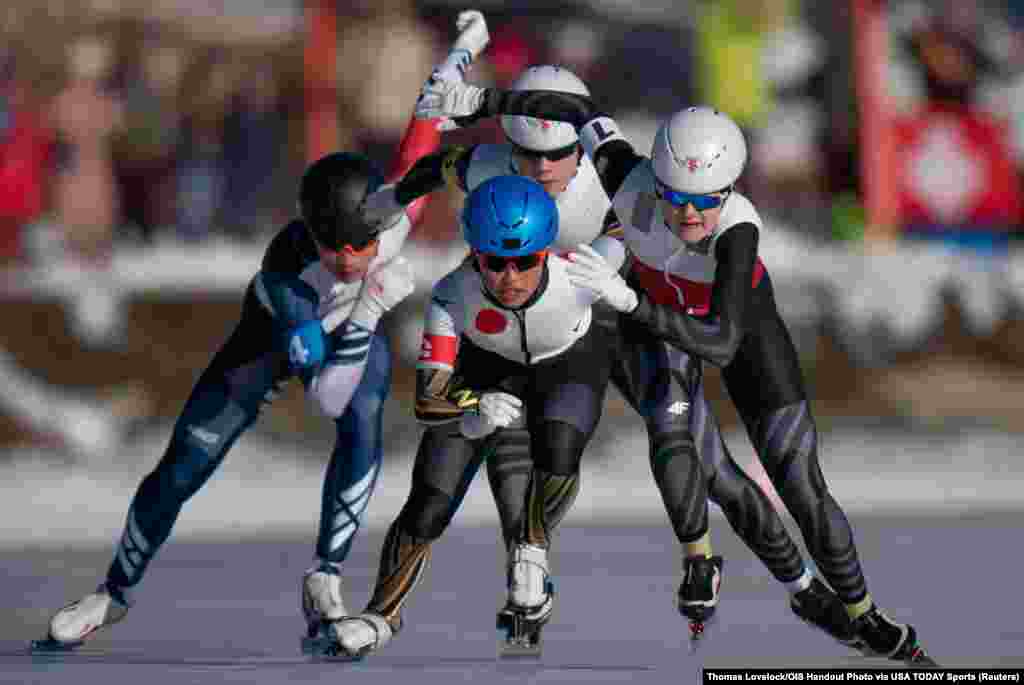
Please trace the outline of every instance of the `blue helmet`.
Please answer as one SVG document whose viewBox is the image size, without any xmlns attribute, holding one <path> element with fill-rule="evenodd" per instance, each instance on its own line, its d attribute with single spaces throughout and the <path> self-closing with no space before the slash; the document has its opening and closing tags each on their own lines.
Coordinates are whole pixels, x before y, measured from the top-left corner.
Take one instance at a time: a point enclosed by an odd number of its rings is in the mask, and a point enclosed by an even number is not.
<svg viewBox="0 0 1024 685">
<path fill-rule="evenodd" d="M 508 257 L 522 256 L 542 250 L 555 241 L 558 231 L 558 210 L 554 201 L 540 184 L 526 177 L 509 175 L 494 177 L 477 186 L 466 199 L 461 218 L 464 237 L 471 247 L 482 253 Z"/>
</svg>

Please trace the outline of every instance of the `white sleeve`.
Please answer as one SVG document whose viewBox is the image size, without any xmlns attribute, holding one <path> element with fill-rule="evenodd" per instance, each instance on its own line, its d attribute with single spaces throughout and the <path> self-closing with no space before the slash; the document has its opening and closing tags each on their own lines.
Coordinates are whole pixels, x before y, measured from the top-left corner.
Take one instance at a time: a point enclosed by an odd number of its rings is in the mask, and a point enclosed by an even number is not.
<svg viewBox="0 0 1024 685">
<path fill-rule="evenodd" d="M 373 332 L 349 320 L 340 326 L 327 337 L 330 348 L 323 366 L 312 379 L 307 390 L 309 396 L 319 407 L 324 414 L 333 418 L 339 417 L 343 414 L 363 377 L 368 360 L 373 337 Z"/>
<path fill-rule="evenodd" d="M 459 293 L 461 269 L 449 274 L 435 285 L 426 309 L 421 352 L 417 362 L 417 369 L 437 369 L 452 370 L 457 356 L 459 339 L 463 328 L 463 299 Z"/>
<path fill-rule="evenodd" d="M 375 265 L 383 264 L 397 255 L 404 244 L 412 228 L 412 224 L 407 214 L 405 214 L 394 227 L 387 230 L 380 234 L 380 238 L 377 257 L 373 260 Z"/>
<path fill-rule="evenodd" d="M 308 395 L 320 409 L 322 413 L 332 418 L 339 418 L 345 411 L 363 377 L 368 359 L 364 357 L 361 361 L 354 364 L 337 364 L 328 362 L 317 375 L 313 378 L 308 391 Z"/>
</svg>

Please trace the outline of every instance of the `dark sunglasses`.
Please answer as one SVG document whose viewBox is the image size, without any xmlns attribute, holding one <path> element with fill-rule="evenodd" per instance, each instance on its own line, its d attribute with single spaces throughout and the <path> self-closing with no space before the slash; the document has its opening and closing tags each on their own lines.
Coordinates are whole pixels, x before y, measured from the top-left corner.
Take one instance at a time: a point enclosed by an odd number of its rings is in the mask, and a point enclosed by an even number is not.
<svg viewBox="0 0 1024 685">
<path fill-rule="evenodd" d="M 575 153 L 578 147 L 578 143 L 573 143 L 564 147 L 546 151 L 533 150 L 520 146 L 509 140 L 508 143 L 515 154 L 531 160 L 535 160 L 546 159 L 553 162 L 559 161 L 564 159 Z"/>
<path fill-rule="evenodd" d="M 547 254 L 547 250 L 539 252 L 515 257 L 506 257 L 502 256 L 481 254 L 482 260 L 485 268 L 489 271 L 496 273 L 502 273 L 510 263 L 520 272 L 528 270 L 537 266 Z"/>
<path fill-rule="evenodd" d="M 696 210 L 701 211 L 715 208 L 721 206 L 727 197 L 729 192 L 728 190 L 712 194 L 692 194 L 676 191 L 658 182 L 657 189 L 659 198 L 666 200 L 675 207 L 683 208 L 688 204 L 692 204 Z"/>
</svg>

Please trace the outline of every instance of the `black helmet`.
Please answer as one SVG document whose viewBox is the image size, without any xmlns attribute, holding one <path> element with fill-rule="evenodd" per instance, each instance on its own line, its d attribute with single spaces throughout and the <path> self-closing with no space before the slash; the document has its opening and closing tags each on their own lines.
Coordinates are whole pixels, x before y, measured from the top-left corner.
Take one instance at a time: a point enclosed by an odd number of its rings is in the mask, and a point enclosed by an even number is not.
<svg viewBox="0 0 1024 685">
<path fill-rule="evenodd" d="M 366 223 L 362 218 L 359 209 L 366 196 L 384 183 L 384 178 L 371 161 L 361 155 L 345 152 L 339 152 L 324 156 L 308 167 L 301 180 L 299 201 L 301 214 L 315 240 L 325 247 L 336 250 L 346 245 L 361 248 L 374 239 L 379 231 L 377 227 Z"/>
</svg>

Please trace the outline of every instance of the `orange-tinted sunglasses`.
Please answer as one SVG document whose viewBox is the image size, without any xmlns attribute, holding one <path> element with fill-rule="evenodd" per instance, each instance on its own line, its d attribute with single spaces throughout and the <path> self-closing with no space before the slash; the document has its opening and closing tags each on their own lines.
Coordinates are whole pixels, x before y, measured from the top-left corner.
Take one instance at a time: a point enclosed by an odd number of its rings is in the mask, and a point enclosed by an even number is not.
<svg viewBox="0 0 1024 685">
<path fill-rule="evenodd" d="M 366 256 L 367 253 L 376 246 L 379 241 L 377 237 L 357 248 L 352 245 L 347 244 L 336 250 L 317 243 L 319 250 L 329 255 L 334 256 L 344 253 L 353 256 Z"/>
</svg>

